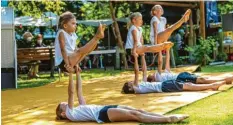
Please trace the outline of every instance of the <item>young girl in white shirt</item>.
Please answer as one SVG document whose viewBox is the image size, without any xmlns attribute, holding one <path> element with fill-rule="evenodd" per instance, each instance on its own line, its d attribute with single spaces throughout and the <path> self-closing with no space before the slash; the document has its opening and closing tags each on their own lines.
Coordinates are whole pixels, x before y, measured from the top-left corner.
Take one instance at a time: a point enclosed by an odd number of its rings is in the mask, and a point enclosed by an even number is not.
<svg viewBox="0 0 233 125">
<path fill-rule="evenodd" d="M 59 29 L 57 35 L 55 39 L 55 66 L 59 66 L 60 68 L 65 70 L 66 68 L 69 72 L 73 72 L 74 70 L 74 66 L 77 68 L 79 68 L 78 63 L 80 63 L 87 54 L 94 50 L 99 40 L 103 38 L 104 37 L 104 33 L 105 25 L 102 26 L 101 23 L 96 34 L 86 45 L 80 48 L 77 48 L 76 45 L 77 36 L 75 32 L 76 30 L 76 19 L 74 15 L 70 12 L 64 12 L 60 17 L 58 27 L 59 25 Z"/>
<path fill-rule="evenodd" d="M 173 45 L 173 43 L 169 42 L 167 42 L 155 45 L 149 46 L 144 46 L 143 43 L 142 29 L 141 27 L 143 23 L 142 17 L 141 13 L 137 12 L 130 14 L 130 21 L 132 25 L 130 27 L 127 35 L 126 46 L 125 44 L 126 52 L 127 52 L 128 56 L 133 55 L 134 59 L 135 62 L 133 63 L 138 63 L 138 61 L 137 59 L 138 55 L 142 56 L 142 61 L 145 60 L 144 53 L 148 53 L 146 52 L 153 53 L 158 52 L 165 49 L 166 48 Z M 145 70 L 144 68 L 141 70 Z"/>
<path fill-rule="evenodd" d="M 172 25 L 167 28 L 166 29 L 166 25 L 167 21 L 165 17 L 162 17 L 162 16 L 164 13 L 164 11 L 161 5 L 156 5 L 152 7 L 151 12 L 152 18 L 150 24 L 151 29 L 150 34 L 150 40 L 152 45 L 161 44 L 159 43 L 167 42 L 167 41 L 173 32 L 174 31 L 180 27 L 183 23 L 188 21 L 189 19 L 190 13 L 191 15 L 191 11 L 192 10 L 188 9 L 183 16 L 179 21 Z M 161 50 L 158 54 L 158 68 L 162 68 L 162 53 Z M 151 62 L 154 63 L 154 62 L 155 61 Z"/>
</svg>

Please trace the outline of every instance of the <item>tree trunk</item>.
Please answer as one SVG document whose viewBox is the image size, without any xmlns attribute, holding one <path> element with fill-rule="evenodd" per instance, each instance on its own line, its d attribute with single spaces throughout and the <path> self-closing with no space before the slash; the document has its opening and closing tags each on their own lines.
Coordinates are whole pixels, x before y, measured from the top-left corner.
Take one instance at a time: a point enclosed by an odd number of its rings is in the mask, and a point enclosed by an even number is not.
<svg viewBox="0 0 233 125">
<path fill-rule="evenodd" d="M 203 37 L 204 40 L 206 36 L 205 31 L 205 1 L 200 1 L 200 29 L 201 33 L 200 31 L 202 37 Z"/>
<path fill-rule="evenodd" d="M 190 28 L 189 26 L 189 31 L 188 44 L 189 47 L 193 47 L 193 41 L 194 35 L 193 34 L 194 30 L 193 32 L 194 27 L 193 29 L 193 25 L 192 12 L 190 15 L 189 24 Z M 193 53 L 189 52 L 190 61 L 193 62 L 193 59 L 192 54 Z"/>
<path fill-rule="evenodd" d="M 111 15 L 113 22 L 114 29 L 113 31 L 115 35 L 115 39 L 117 40 L 117 44 L 121 50 L 125 50 L 124 51 L 125 52 L 121 53 L 123 60 L 125 70 L 126 69 L 128 69 L 128 66 L 126 56 L 125 49 L 124 49 L 121 36 L 119 29 L 118 23 L 117 23 L 115 15 L 115 10 L 113 6 L 113 4 L 114 3 L 110 2 L 110 7 Z"/>
</svg>

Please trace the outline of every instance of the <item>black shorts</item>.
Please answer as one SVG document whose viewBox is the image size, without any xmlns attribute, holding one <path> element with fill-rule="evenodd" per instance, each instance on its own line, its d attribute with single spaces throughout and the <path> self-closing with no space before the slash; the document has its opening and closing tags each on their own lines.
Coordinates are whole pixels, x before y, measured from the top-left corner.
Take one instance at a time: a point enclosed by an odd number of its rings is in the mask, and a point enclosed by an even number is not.
<svg viewBox="0 0 233 125">
<path fill-rule="evenodd" d="M 107 113 L 108 109 L 112 108 L 116 108 L 119 106 L 117 105 L 107 105 L 109 106 L 105 106 L 100 110 L 98 119 L 106 123 L 112 122 L 109 120 L 108 114 Z"/>
<path fill-rule="evenodd" d="M 126 53 L 129 57 L 131 54 L 131 49 L 126 49 Z"/>
<path fill-rule="evenodd" d="M 175 80 L 167 80 L 169 81 L 164 81 L 162 84 L 162 91 L 165 92 L 179 92 L 183 91 L 183 83 L 185 82 L 179 82 Z"/>
<path fill-rule="evenodd" d="M 187 72 L 183 72 L 178 75 L 176 80 L 179 82 L 191 82 L 195 84 L 196 84 L 197 76 L 195 74 L 191 74 Z"/>
<path fill-rule="evenodd" d="M 64 59 L 58 66 L 62 72 L 68 72 L 64 66 L 65 64 Z"/>
</svg>

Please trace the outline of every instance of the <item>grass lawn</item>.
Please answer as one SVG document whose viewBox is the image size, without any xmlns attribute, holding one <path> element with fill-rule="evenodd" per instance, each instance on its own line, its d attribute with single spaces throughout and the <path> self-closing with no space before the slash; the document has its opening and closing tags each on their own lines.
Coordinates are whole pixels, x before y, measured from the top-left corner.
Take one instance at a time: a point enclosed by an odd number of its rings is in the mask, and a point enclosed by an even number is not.
<svg viewBox="0 0 233 125">
<path fill-rule="evenodd" d="M 182 122 L 173 124 L 139 124 L 142 125 L 233 125 L 233 88 L 232 88 L 228 90 L 211 96 L 188 105 L 174 110 L 166 114 L 187 114 L 191 117 Z M 201 67 L 203 73 L 209 73 L 228 72 L 233 72 L 233 66 L 204 66 L 206 67 Z"/>
<path fill-rule="evenodd" d="M 36 78 L 31 79 L 27 79 L 27 75 L 25 74 L 20 74 L 18 80 L 18 88 L 29 88 L 41 86 L 48 84 L 57 80 L 59 80 L 58 73 L 55 73 L 55 77 L 54 78 L 50 78 L 50 72 L 45 73 L 41 72 L 39 75 L 40 77 L 36 79 Z M 103 69 L 93 69 L 91 70 L 86 70 L 82 71 L 81 75 L 83 80 L 86 80 L 94 78 L 98 78 L 108 76 L 113 76 L 118 74 L 124 70 L 108 70 L 104 71 Z M 68 76 L 63 76 L 62 78 L 61 76 L 61 81 L 63 81 L 68 80 Z M 3 91 L 9 89 L 2 89 Z M 75 74 L 74 75 L 75 77 Z"/>
<path fill-rule="evenodd" d="M 233 95 L 233 88 L 232 88 L 228 90 L 211 96 L 207 98 L 200 100 L 189 105 L 176 109 L 175 110 L 168 113 L 166 114 L 188 114 L 190 117 L 182 122 L 174 124 L 168 124 L 171 125 L 233 125 Z M 139 124 L 142 125 L 163 125 L 161 124 Z"/>
<path fill-rule="evenodd" d="M 204 66 L 206 67 L 201 67 L 202 72 L 201 70 L 201 72 L 206 73 L 211 73 L 226 72 L 233 72 L 233 66 Z"/>
<path fill-rule="evenodd" d="M 18 88 L 28 88 L 42 86 L 50 83 L 55 81 L 59 79 L 58 75 L 56 72 L 54 78 L 50 78 L 50 73 L 48 72 L 46 73 L 40 73 L 40 78 L 34 79 L 27 79 L 27 75 L 25 74 L 20 74 L 18 80 Z M 105 71 L 102 69 L 94 69 L 90 70 L 84 70 L 82 73 L 82 79 L 85 80 L 91 79 L 94 78 L 100 78 L 102 77 L 116 75 L 124 71 L 125 70 L 116 70 L 110 69 Z M 233 66 L 206 66 L 201 68 L 203 70 L 200 72 L 208 73 L 225 72 L 233 72 Z M 68 77 L 63 77 L 65 76 L 61 77 L 61 81 L 68 80 Z M 8 90 L 6 89 L 1 89 L 4 90 Z"/>
</svg>

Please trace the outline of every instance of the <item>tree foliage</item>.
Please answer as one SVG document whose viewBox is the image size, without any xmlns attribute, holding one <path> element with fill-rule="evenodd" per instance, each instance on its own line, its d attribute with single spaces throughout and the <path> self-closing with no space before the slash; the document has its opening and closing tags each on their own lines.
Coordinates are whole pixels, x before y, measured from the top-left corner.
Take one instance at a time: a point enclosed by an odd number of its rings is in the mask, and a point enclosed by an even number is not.
<svg viewBox="0 0 233 125">
<path fill-rule="evenodd" d="M 193 57 L 194 57 L 196 63 L 200 64 L 205 66 L 209 62 L 211 61 L 211 57 L 209 55 L 214 51 L 212 50 L 216 50 L 216 41 L 212 36 L 208 36 L 210 37 L 207 37 L 207 39 L 200 38 L 199 40 L 199 44 L 195 46 L 191 47 L 184 48 L 186 49 L 184 50 L 191 52 Z"/>
<path fill-rule="evenodd" d="M 56 14 L 61 14 L 64 9 L 65 4 L 66 6 L 65 2 L 64 2 L 60 0 L 32 0 L 30 1 L 11 1 L 9 2 L 9 6 L 14 8 L 15 10 L 16 15 L 21 16 L 30 16 L 38 18 L 40 18 L 44 11 L 45 12 L 50 11 L 55 13 Z"/>
<path fill-rule="evenodd" d="M 226 14 L 230 12 L 233 12 L 233 0 L 229 0 L 227 1 L 222 1 L 218 3 L 218 8 L 221 14 Z"/>
</svg>

